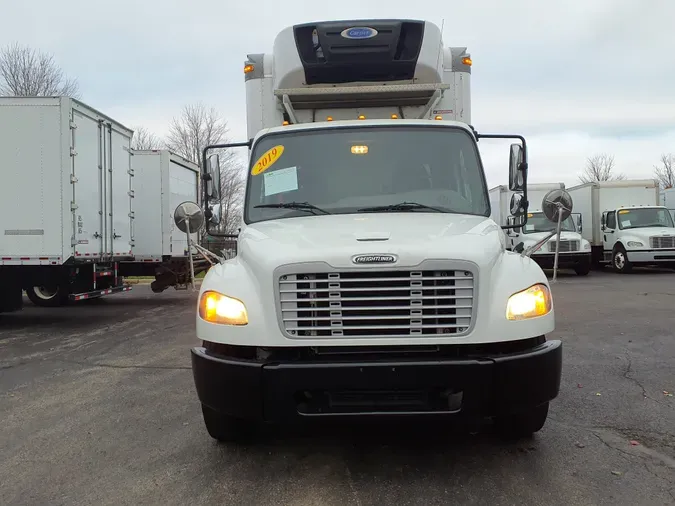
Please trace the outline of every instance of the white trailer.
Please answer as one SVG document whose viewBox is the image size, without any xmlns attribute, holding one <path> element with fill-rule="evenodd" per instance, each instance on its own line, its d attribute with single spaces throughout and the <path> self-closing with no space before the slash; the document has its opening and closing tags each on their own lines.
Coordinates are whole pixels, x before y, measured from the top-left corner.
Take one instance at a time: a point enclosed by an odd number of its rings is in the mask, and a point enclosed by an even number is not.
<svg viewBox="0 0 675 506">
<path fill-rule="evenodd" d="M 206 147 L 203 156 L 206 219 L 218 201 L 211 186 L 220 177 L 208 154 L 217 149 L 248 148 L 249 161 L 241 229 L 237 239 L 237 254 L 209 270 L 201 286 L 196 317 L 196 334 L 201 344 L 192 349 L 193 374 L 207 430 L 217 440 L 237 438 L 255 422 L 363 416 L 488 416 L 509 434 L 532 434 L 545 424 L 549 402 L 558 395 L 562 363 L 562 343 L 544 337 L 554 330 L 554 313 L 548 280 L 532 258 L 507 251 L 503 233 L 490 216 L 490 202 L 477 143 L 490 139 L 510 139 L 509 188 L 527 195 L 527 147 L 522 136 L 479 134 L 470 124 L 470 75 L 473 61 L 464 47 L 445 48 L 437 25 L 419 20 L 320 21 L 289 27 L 277 34 L 271 55 L 252 54 L 244 64 L 249 142 Z"/>
<path fill-rule="evenodd" d="M 617 272 L 628 272 L 633 265 L 660 265 L 671 266 L 675 265 L 675 230 L 672 216 L 665 206 L 660 205 L 659 184 L 655 179 L 638 180 L 607 181 L 585 183 L 569 189 L 574 202 L 575 210 L 581 214 L 585 225 L 581 235 L 591 243 L 594 264 L 610 263 Z"/>
<path fill-rule="evenodd" d="M 59 305 L 68 300 L 86 299 L 129 290 L 117 270 L 119 261 L 132 258 L 133 188 L 129 148 L 132 131 L 113 119 L 78 101 L 67 97 L 1 97 L 0 102 L 0 156 L 3 182 L 0 186 L 0 284 L 6 293 L 0 311 L 20 309 L 22 288 L 35 304 L 48 306 Z"/>
<path fill-rule="evenodd" d="M 155 276 L 156 280 L 150 285 L 153 291 L 160 292 L 171 286 L 181 289 L 186 289 L 191 281 L 188 258 L 189 253 L 186 235 L 174 225 L 174 212 L 177 206 L 186 201 L 201 202 L 199 195 L 199 169 L 198 165 L 166 149 L 160 150 L 132 150 L 132 172 L 134 179 L 134 237 L 132 245 L 133 260 L 121 262 L 118 271 L 124 276 Z M 203 259 L 194 258 L 196 275 L 211 265 Z M 193 243 L 199 243 L 199 234 L 195 231 L 191 236 Z"/>
</svg>

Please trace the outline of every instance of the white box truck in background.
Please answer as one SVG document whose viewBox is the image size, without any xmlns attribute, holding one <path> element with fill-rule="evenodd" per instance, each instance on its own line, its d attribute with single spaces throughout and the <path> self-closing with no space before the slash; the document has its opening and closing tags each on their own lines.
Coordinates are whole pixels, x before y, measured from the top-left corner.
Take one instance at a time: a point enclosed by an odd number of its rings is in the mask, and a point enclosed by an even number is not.
<svg viewBox="0 0 675 506">
<path fill-rule="evenodd" d="M 528 199 L 530 204 L 527 216 L 529 222 L 523 227 L 509 228 L 505 229 L 507 249 L 519 251 L 526 249 L 542 240 L 554 230 L 557 224 L 547 219 L 541 208 L 541 201 L 550 190 L 565 189 L 564 183 L 559 183 L 538 183 L 528 184 Z M 573 213 L 562 224 L 558 263 L 559 268 L 573 269 L 578 275 L 586 275 L 590 272 L 591 264 L 591 252 L 590 243 L 581 236 L 580 232 L 583 228 L 581 214 Z M 510 199 L 513 193 L 504 184 L 490 189 L 490 200 L 492 211 L 491 217 L 501 226 L 506 225 L 510 226 L 517 225 L 519 218 L 510 215 L 509 207 Z M 532 254 L 532 258 L 544 269 L 553 269 L 557 244 L 557 240 L 554 236 Z"/>
<path fill-rule="evenodd" d="M 593 262 L 601 265 L 610 263 L 617 272 L 627 272 L 635 265 L 657 265 L 671 267 L 675 266 L 675 230 L 672 216 L 666 207 L 659 205 L 659 186 L 657 180 L 630 180 L 593 182 L 582 184 L 568 190 L 574 201 L 575 210 L 581 214 L 585 225 L 582 232 L 583 237 L 591 243 Z"/>
<path fill-rule="evenodd" d="M 201 202 L 199 195 L 199 166 L 166 149 L 161 150 L 132 150 L 132 172 L 134 179 L 134 207 L 133 214 L 134 234 L 132 244 L 133 260 L 120 262 L 118 271 L 125 276 L 153 276 L 157 279 L 150 284 L 153 291 L 160 292 L 171 286 L 178 288 L 187 288 L 191 280 L 188 258 L 188 245 L 186 235 L 174 225 L 174 212 L 177 206 L 186 201 Z M 210 264 L 204 259 L 194 258 L 195 275 L 207 269 Z M 196 231 L 191 236 L 193 242 L 199 243 L 199 235 Z"/>
<path fill-rule="evenodd" d="M 35 305 L 53 307 L 130 290 L 131 286 L 124 283 L 124 277 L 154 275 L 153 290 L 159 292 L 170 286 L 186 289 L 191 281 L 186 236 L 174 229 L 173 212 L 181 202 L 199 200 L 199 167 L 167 151 L 133 153 L 129 146 L 134 132 L 108 116 L 76 100 L 66 97 L 1 97 L 0 102 L 0 165 L 3 177 L 0 191 L 0 312 L 21 310 L 23 303 L 23 289 Z M 210 265 L 205 259 L 194 259 L 195 272 L 199 273 Z"/>
<path fill-rule="evenodd" d="M 60 305 L 69 300 L 91 298 L 128 290 L 117 270 L 120 261 L 132 258 L 132 183 L 129 148 L 132 131 L 96 110 L 76 100 L 64 97 L 0 97 L 0 161 L 2 180 L 0 188 L 0 279 L 3 295 L 0 311 L 21 309 L 22 288 L 35 304 L 46 306 Z"/>
<path fill-rule="evenodd" d="M 208 271 L 201 285 L 195 331 L 202 344 L 191 349 L 194 379 L 207 431 L 218 440 L 236 439 L 253 426 L 251 422 L 272 422 L 335 417 L 428 415 L 433 417 L 462 415 L 494 418 L 499 428 L 512 435 L 532 434 L 545 424 L 549 402 L 559 394 L 562 360 L 562 342 L 545 338 L 554 328 L 554 311 L 547 277 L 531 258 L 507 251 L 503 232 L 490 217 L 490 203 L 477 142 L 484 139 L 512 139 L 509 167 L 510 189 L 526 192 L 527 162 L 525 139 L 518 135 L 479 135 L 470 124 L 470 76 L 472 61 L 465 48 L 445 48 L 437 25 L 415 20 L 364 20 L 309 23 L 286 28 L 276 36 L 272 55 L 252 54 L 244 64 L 249 142 L 206 147 L 203 155 L 206 220 L 214 200 L 211 184 L 219 178 L 214 161 L 219 149 L 247 147 L 249 160 L 242 224 L 235 258 L 223 259 Z"/>
</svg>

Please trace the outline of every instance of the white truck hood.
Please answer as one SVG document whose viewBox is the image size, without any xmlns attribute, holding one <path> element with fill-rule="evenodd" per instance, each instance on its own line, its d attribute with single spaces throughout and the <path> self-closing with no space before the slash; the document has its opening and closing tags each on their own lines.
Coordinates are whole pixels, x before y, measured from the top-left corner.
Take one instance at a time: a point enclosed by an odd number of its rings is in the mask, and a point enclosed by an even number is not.
<svg viewBox="0 0 675 506">
<path fill-rule="evenodd" d="M 504 249 L 499 237 L 500 230 L 491 219 L 481 216 L 411 212 L 407 213 L 389 213 L 309 216 L 261 222 L 245 227 L 239 236 L 239 262 L 254 264 L 268 271 L 286 263 L 324 261 L 335 267 L 353 267 L 352 256 L 360 254 L 396 254 L 399 258 L 396 266 L 415 265 L 423 260 L 431 258 L 469 260 L 478 263 L 489 263 Z"/>
</svg>

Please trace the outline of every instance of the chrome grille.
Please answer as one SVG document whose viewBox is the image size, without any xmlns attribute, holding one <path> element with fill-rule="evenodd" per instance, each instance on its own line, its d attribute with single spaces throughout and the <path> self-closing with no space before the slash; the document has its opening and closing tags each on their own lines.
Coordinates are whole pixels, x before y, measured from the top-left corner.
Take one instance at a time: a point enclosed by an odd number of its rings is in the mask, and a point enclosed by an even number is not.
<svg viewBox="0 0 675 506">
<path fill-rule="evenodd" d="M 471 325 L 473 313 L 474 278 L 471 272 L 462 270 L 377 271 L 356 271 L 283 275 L 279 281 L 282 327 L 291 338 L 336 337 L 355 338 L 454 335 L 465 333 Z"/>
<path fill-rule="evenodd" d="M 579 250 L 579 240 L 560 240 L 560 247 L 559 252 L 571 252 Z M 549 241 L 549 252 L 556 252 L 556 241 Z"/>
<path fill-rule="evenodd" d="M 650 239 L 650 247 L 656 249 L 675 248 L 675 236 L 651 236 Z"/>
</svg>

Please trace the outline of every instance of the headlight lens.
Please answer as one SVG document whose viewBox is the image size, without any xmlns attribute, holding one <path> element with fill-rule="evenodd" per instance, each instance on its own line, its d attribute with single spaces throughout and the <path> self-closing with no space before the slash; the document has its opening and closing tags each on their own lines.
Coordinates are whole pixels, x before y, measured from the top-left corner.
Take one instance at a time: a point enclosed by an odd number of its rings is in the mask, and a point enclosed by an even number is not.
<svg viewBox="0 0 675 506">
<path fill-rule="evenodd" d="M 212 291 L 207 291 L 202 294 L 199 305 L 199 314 L 202 319 L 211 323 L 230 325 L 247 325 L 248 321 L 247 312 L 244 303 L 237 299 Z"/>
<path fill-rule="evenodd" d="M 584 250 L 590 250 L 591 248 L 590 242 L 589 244 L 588 242 L 584 244 Z"/>
<path fill-rule="evenodd" d="M 514 294 L 508 300 L 506 312 L 506 318 L 509 320 L 522 320 L 545 315 L 551 311 L 552 307 L 552 301 L 550 291 L 544 284 L 536 284 L 525 290 Z"/>
<path fill-rule="evenodd" d="M 628 241 L 627 245 L 630 247 L 643 247 L 643 243 L 642 242 L 632 241 Z"/>
</svg>

